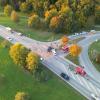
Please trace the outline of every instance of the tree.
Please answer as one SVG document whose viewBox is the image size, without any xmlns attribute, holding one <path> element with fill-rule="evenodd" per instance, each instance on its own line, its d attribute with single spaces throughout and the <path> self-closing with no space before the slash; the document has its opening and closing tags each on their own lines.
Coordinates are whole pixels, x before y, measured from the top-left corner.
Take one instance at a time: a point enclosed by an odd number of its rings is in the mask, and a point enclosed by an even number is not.
<svg viewBox="0 0 100 100">
<path fill-rule="evenodd" d="M 26 65 L 26 57 L 29 51 L 29 50 L 22 45 L 18 43 L 17 43 L 12 46 L 11 47 L 9 52 L 11 57 L 15 63 L 16 64 L 20 66 L 21 66 L 25 67 Z"/>
<path fill-rule="evenodd" d="M 38 15 L 34 14 L 28 18 L 28 26 L 30 27 L 39 28 L 40 23 L 40 19 Z"/>
<path fill-rule="evenodd" d="M 100 13 L 96 13 L 95 16 L 95 23 L 99 25 L 100 25 Z"/>
<path fill-rule="evenodd" d="M 11 16 L 11 20 L 15 22 L 19 22 L 19 17 L 16 11 L 12 11 Z"/>
<path fill-rule="evenodd" d="M 45 20 L 47 24 L 47 26 L 49 26 L 51 18 L 55 16 L 57 16 L 58 13 L 56 9 L 52 9 L 50 10 L 45 12 Z"/>
<path fill-rule="evenodd" d="M 63 36 L 61 39 L 61 41 L 62 45 L 66 45 L 68 43 L 69 39 L 67 36 Z"/>
<path fill-rule="evenodd" d="M 4 13 L 6 16 L 10 16 L 10 15 L 12 11 L 12 7 L 10 5 L 6 5 L 4 8 Z"/>
<path fill-rule="evenodd" d="M 35 13 L 36 13 L 40 16 L 42 17 L 44 13 L 44 7 L 42 6 L 44 6 L 42 1 L 38 0 L 33 2 L 32 1 L 32 6 Z"/>
<path fill-rule="evenodd" d="M 70 46 L 69 51 L 72 56 L 78 56 L 81 52 L 81 47 L 76 44 L 72 44 L 74 45 Z"/>
<path fill-rule="evenodd" d="M 28 10 L 28 3 L 26 2 L 22 2 L 20 6 L 21 13 L 22 12 L 27 12 Z"/>
<path fill-rule="evenodd" d="M 62 25 L 62 21 L 60 17 L 59 16 L 55 16 L 51 18 L 49 27 L 53 32 L 60 33 L 63 26 Z"/>
<path fill-rule="evenodd" d="M 15 100 L 29 100 L 30 99 L 28 94 L 24 92 L 17 92 L 17 94 L 15 96 Z"/>
<path fill-rule="evenodd" d="M 5 6 L 7 5 L 8 1 L 9 0 L 0 0 L 0 5 L 4 7 Z"/>
<path fill-rule="evenodd" d="M 29 71 L 33 73 L 34 71 L 35 73 L 35 71 L 38 67 L 39 62 L 39 58 L 38 55 L 32 52 L 29 52 L 27 57 L 26 60 L 27 66 L 26 66 Z"/>
</svg>

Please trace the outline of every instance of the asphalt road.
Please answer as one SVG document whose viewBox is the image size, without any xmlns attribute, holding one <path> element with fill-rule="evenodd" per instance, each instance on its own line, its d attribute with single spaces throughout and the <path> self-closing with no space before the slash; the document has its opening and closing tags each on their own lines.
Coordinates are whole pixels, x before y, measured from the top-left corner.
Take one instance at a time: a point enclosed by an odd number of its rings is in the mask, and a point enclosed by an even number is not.
<svg viewBox="0 0 100 100">
<path fill-rule="evenodd" d="M 97 34 L 93 35 L 91 35 L 91 36 L 86 38 L 86 39 L 83 40 L 78 43 L 81 47 L 82 45 L 82 51 L 79 57 L 80 64 L 85 67 L 86 72 L 93 78 L 97 81 L 100 82 L 100 71 L 99 73 L 93 65 L 89 58 L 88 53 L 88 49 L 91 43 L 92 44 L 95 40 L 100 39 L 100 33 Z"/>
<path fill-rule="evenodd" d="M 57 75 L 60 77 L 60 73 L 63 72 L 64 72 L 70 76 L 70 81 L 67 82 L 66 80 L 66 82 L 69 84 L 83 95 L 90 100 L 91 99 L 90 94 L 93 93 L 97 95 L 98 96 L 100 96 L 100 88 L 98 87 L 97 83 L 98 84 L 96 81 L 97 84 L 95 84 L 89 80 L 86 79 L 78 75 L 75 75 L 73 71 L 68 70 L 68 68 L 67 68 L 69 63 L 67 61 L 66 65 L 65 63 L 62 59 L 61 61 L 61 58 L 52 56 L 51 54 L 51 56 L 46 52 L 49 45 L 50 46 L 51 44 L 56 46 L 55 43 L 55 42 L 57 43 L 60 41 L 48 42 L 48 43 L 36 41 L 24 36 L 18 36 L 17 32 L 14 32 L 13 34 L 7 31 L 5 27 L 1 26 L 0 27 L 0 36 L 1 36 L 6 39 L 9 40 L 8 37 L 12 38 L 13 40 L 9 42 L 15 43 L 18 42 L 22 44 L 26 47 L 29 48 L 33 51 L 37 53 L 41 56 L 45 58 L 45 59 L 47 59 L 42 62 L 45 66 L 51 70 Z M 91 87 L 88 86 L 91 85 Z M 84 80 L 84 84 L 83 82 Z"/>
</svg>

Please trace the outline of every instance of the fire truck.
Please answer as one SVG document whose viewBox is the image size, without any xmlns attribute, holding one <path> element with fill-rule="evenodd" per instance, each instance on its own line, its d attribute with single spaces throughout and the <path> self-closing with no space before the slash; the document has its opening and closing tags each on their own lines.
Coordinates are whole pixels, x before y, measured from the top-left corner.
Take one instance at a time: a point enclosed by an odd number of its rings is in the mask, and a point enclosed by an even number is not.
<svg viewBox="0 0 100 100">
<path fill-rule="evenodd" d="M 69 52 L 69 47 L 65 45 L 65 46 L 62 47 L 62 49 L 65 53 Z"/>
<path fill-rule="evenodd" d="M 79 66 L 75 68 L 75 72 L 76 74 L 80 74 L 81 76 L 85 76 L 86 74 L 85 70 L 83 70 L 85 69 Z"/>
</svg>

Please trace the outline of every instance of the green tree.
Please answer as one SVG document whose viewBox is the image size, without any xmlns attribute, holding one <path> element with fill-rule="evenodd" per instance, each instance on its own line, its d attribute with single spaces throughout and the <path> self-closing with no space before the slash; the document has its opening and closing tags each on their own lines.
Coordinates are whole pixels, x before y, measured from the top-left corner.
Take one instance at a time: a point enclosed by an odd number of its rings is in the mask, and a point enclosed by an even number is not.
<svg viewBox="0 0 100 100">
<path fill-rule="evenodd" d="M 22 12 L 27 12 L 28 10 L 28 3 L 26 2 L 22 2 L 20 6 L 21 13 Z"/>
<path fill-rule="evenodd" d="M 10 5 L 6 5 L 4 8 L 4 13 L 6 16 L 10 16 L 10 15 L 12 11 L 12 7 Z"/>
<path fill-rule="evenodd" d="M 29 51 L 29 50 L 22 45 L 18 43 L 17 43 L 12 46 L 11 47 L 9 52 L 11 57 L 15 63 L 16 64 L 20 66 L 21 66 L 25 67 L 26 65 L 26 58 Z"/>
</svg>

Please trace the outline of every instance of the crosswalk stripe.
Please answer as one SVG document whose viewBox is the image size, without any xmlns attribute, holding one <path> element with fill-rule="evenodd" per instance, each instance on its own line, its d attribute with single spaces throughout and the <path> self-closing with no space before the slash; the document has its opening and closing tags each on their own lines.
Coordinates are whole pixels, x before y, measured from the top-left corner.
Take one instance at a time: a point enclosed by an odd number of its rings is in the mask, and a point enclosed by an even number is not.
<svg viewBox="0 0 100 100">
<path fill-rule="evenodd" d="M 94 90 L 90 92 L 95 92 L 96 95 L 98 95 L 98 93 L 94 86 L 92 86 L 94 85 L 89 82 L 89 86 Z"/>
<path fill-rule="evenodd" d="M 80 84 L 84 86 L 84 85 L 79 76 L 77 74 L 76 77 L 80 83 Z"/>
<path fill-rule="evenodd" d="M 100 89 L 98 88 L 97 88 L 99 96 L 98 94 L 98 97 L 100 97 Z"/>
<path fill-rule="evenodd" d="M 91 88 L 88 83 L 89 83 L 87 80 L 82 77 L 81 79 L 83 82 L 85 87 L 87 87 L 91 92 Z"/>
<path fill-rule="evenodd" d="M 71 75 L 73 79 L 76 80 L 74 73 L 70 71 L 70 77 Z"/>
</svg>

